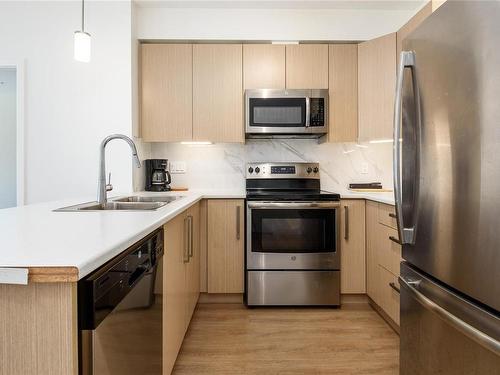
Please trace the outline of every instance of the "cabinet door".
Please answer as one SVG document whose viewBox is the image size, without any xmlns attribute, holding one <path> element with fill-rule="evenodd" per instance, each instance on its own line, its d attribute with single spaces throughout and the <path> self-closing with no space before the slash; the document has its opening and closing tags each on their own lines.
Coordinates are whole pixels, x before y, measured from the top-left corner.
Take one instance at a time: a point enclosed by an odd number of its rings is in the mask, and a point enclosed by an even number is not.
<svg viewBox="0 0 500 375">
<path fill-rule="evenodd" d="M 366 258 L 366 272 L 367 276 L 366 287 L 368 296 L 374 301 L 379 304 L 380 299 L 378 290 L 379 280 L 378 273 L 379 263 L 377 253 L 377 249 L 378 237 L 377 232 L 379 224 L 378 221 L 378 203 L 370 201 L 366 201 Z"/>
<path fill-rule="evenodd" d="M 340 233 L 341 237 L 341 293 L 361 294 L 366 292 L 366 263 L 365 240 L 365 200 L 342 200 L 341 205 L 341 229 Z"/>
<path fill-rule="evenodd" d="M 227 142 L 244 142 L 243 121 L 242 54 L 242 44 L 194 44 L 193 49 L 193 140 L 198 141 Z"/>
<path fill-rule="evenodd" d="M 328 89 L 328 44 L 299 44 L 297 45 L 286 45 L 286 88 L 291 89 Z"/>
<path fill-rule="evenodd" d="M 358 137 L 358 86 L 357 67 L 358 61 L 357 50 L 358 48 L 356 44 L 335 44 L 329 46 L 329 142 L 356 142 Z"/>
<path fill-rule="evenodd" d="M 199 238 L 200 232 L 200 213 L 199 204 L 197 204 L 188 209 L 187 213 L 188 223 L 190 227 L 188 234 L 190 237 L 189 247 L 191 248 L 190 253 L 191 255 L 189 261 L 186 266 L 186 288 L 188 292 L 186 314 L 186 328 L 188 327 L 199 297 L 200 287 L 200 242 Z"/>
<path fill-rule="evenodd" d="M 373 140 L 392 139 L 393 127 L 393 117 L 396 77 L 396 32 L 385 36 L 362 43 L 358 45 L 358 102 L 359 140 L 364 141 Z"/>
<path fill-rule="evenodd" d="M 285 89 L 285 45 L 261 44 L 245 44 L 243 47 L 243 71 L 244 89 Z"/>
<path fill-rule="evenodd" d="M 152 142 L 170 142 L 192 140 L 192 45 L 186 44 L 142 44 L 141 49 L 141 120 L 142 136 L 145 141 Z"/>
<path fill-rule="evenodd" d="M 244 271 L 244 200 L 208 200 L 208 293 L 243 293 Z"/>
<path fill-rule="evenodd" d="M 163 267 L 163 296 L 164 300 L 163 321 L 163 372 L 169 375 L 173 367 L 184 337 L 186 326 L 186 311 L 187 295 L 185 283 L 186 268 L 185 264 L 186 258 L 186 247 L 185 239 L 186 237 L 185 214 L 179 214 L 164 226 L 165 234 L 164 238 L 165 248 Z"/>
<path fill-rule="evenodd" d="M 433 3 L 429 2 L 418 12 L 403 26 L 398 30 L 397 35 L 397 62 L 399 63 L 400 52 L 402 51 L 402 42 L 404 38 L 420 25 L 420 23 L 424 21 L 428 16 L 432 14 L 432 9 Z"/>
</svg>

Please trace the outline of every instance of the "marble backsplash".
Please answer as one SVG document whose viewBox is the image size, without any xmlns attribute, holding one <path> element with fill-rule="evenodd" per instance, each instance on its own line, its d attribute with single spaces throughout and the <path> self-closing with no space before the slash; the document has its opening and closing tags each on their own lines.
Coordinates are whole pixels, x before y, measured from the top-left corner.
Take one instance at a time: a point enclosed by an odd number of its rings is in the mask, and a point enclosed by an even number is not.
<svg viewBox="0 0 500 375">
<path fill-rule="evenodd" d="M 172 174 L 172 186 L 194 189 L 244 189 L 246 162 L 273 161 L 295 162 L 299 161 L 320 162 L 321 183 L 322 189 L 342 193 L 347 191 L 348 184 L 352 182 L 371 182 L 378 181 L 383 183 L 384 188 L 392 189 L 392 143 L 371 144 L 367 143 L 327 143 L 319 144 L 314 140 L 247 140 L 246 144 L 185 145 L 176 143 L 151 143 L 151 158 L 165 158 L 171 161 L 186 161 L 186 174 Z"/>
</svg>

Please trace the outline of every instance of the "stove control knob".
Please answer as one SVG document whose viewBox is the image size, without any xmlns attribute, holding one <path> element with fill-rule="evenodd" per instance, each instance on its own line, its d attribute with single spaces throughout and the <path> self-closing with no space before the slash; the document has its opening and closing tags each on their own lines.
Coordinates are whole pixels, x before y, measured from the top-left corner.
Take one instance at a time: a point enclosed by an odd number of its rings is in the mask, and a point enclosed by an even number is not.
<svg viewBox="0 0 500 375">
<path fill-rule="evenodd" d="M 259 174 L 258 173 L 260 172 L 260 168 L 258 167 L 255 168 L 255 173 Z"/>
<path fill-rule="evenodd" d="M 318 173 L 319 169 L 318 167 L 314 167 L 313 171 L 314 173 Z"/>
<path fill-rule="evenodd" d="M 307 171 L 308 175 L 309 174 L 312 172 L 312 168 L 310 167 L 308 167 L 306 171 Z"/>
<path fill-rule="evenodd" d="M 251 166 L 250 168 L 249 166 L 248 171 L 250 174 L 253 173 L 254 170 Z"/>
</svg>

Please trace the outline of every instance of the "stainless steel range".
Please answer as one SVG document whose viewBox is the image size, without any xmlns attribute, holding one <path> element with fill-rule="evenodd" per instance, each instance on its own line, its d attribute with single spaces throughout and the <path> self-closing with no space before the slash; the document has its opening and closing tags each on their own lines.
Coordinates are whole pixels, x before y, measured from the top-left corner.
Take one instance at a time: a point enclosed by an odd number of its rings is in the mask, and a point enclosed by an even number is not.
<svg viewBox="0 0 500 375">
<path fill-rule="evenodd" d="M 340 195 L 320 190 L 320 175 L 318 163 L 249 163 L 247 167 L 246 179 L 247 199 L 246 258 L 246 302 L 248 306 L 299 305 L 340 305 L 340 268 L 339 219 Z"/>
</svg>

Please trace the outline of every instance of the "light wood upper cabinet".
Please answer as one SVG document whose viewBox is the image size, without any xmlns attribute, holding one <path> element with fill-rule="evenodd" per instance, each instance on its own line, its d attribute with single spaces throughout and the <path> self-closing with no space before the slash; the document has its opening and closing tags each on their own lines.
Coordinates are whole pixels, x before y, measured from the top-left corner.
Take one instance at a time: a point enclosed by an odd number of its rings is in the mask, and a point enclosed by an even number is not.
<svg viewBox="0 0 500 375">
<path fill-rule="evenodd" d="M 175 141 L 192 140 L 192 45 L 186 44 L 142 44 L 141 49 L 141 126 L 143 139 L 148 142 Z"/>
<path fill-rule="evenodd" d="M 341 200 L 341 229 L 340 233 L 341 237 L 341 293 L 362 294 L 366 293 L 366 264 L 365 241 L 365 200 Z"/>
<path fill-rule="evenodd" d="M 244 201 L 240 199 L 236 200 L 229 200 L 223 199 L 217 200 L 213 199 L 208 201 L 208 293 L 243 293 L 244 283 Z"/>
<path fill-rule="evenodd" d="M 396 74 L 396 32 L 385 36 L 362 43 L 358 45 L 358 106 L 359 140 L 364 141 L 380 139 L 392 139 L 393 127 L 393 120 Z"/>
<path fill-rule="evenodd" d="M 299 44 L 297 45 L 286 45 L 286 88 L 291 89 L 328 89 L 328 44 Z"/>
<path fill-rule="evenodd" d="M 402 43 L 403 39 L 419 26 L 428 16 L 432 14 L 432 10 L 433 2 L 428 2 L 425 6 L 410 19 L 405 25 L 400 28 L 397 33 L 397 62 L 399 63 L 400 52 L 402 51 Z"/>
<path fill-rule="evenodd" d="M 243 47 L 243 83 L 244 89 L 285 89 L 285 45 L 261 44 L 245 44 Z"/>
<path fill-rule="evenodd" d="M 244 142 L 243 115 L 242 59 L 242 44 L 194 44 L 193 49 L 193 140 L 198 141 L 229 142 Z"/>
<path fill-rule="evenodd" d="M 357 44 L 335 44 L 329 46 L 329 134 L 328 138 L 330 142 L 356 142 L 358 137 L 358 49 Z"/>
</svg>

